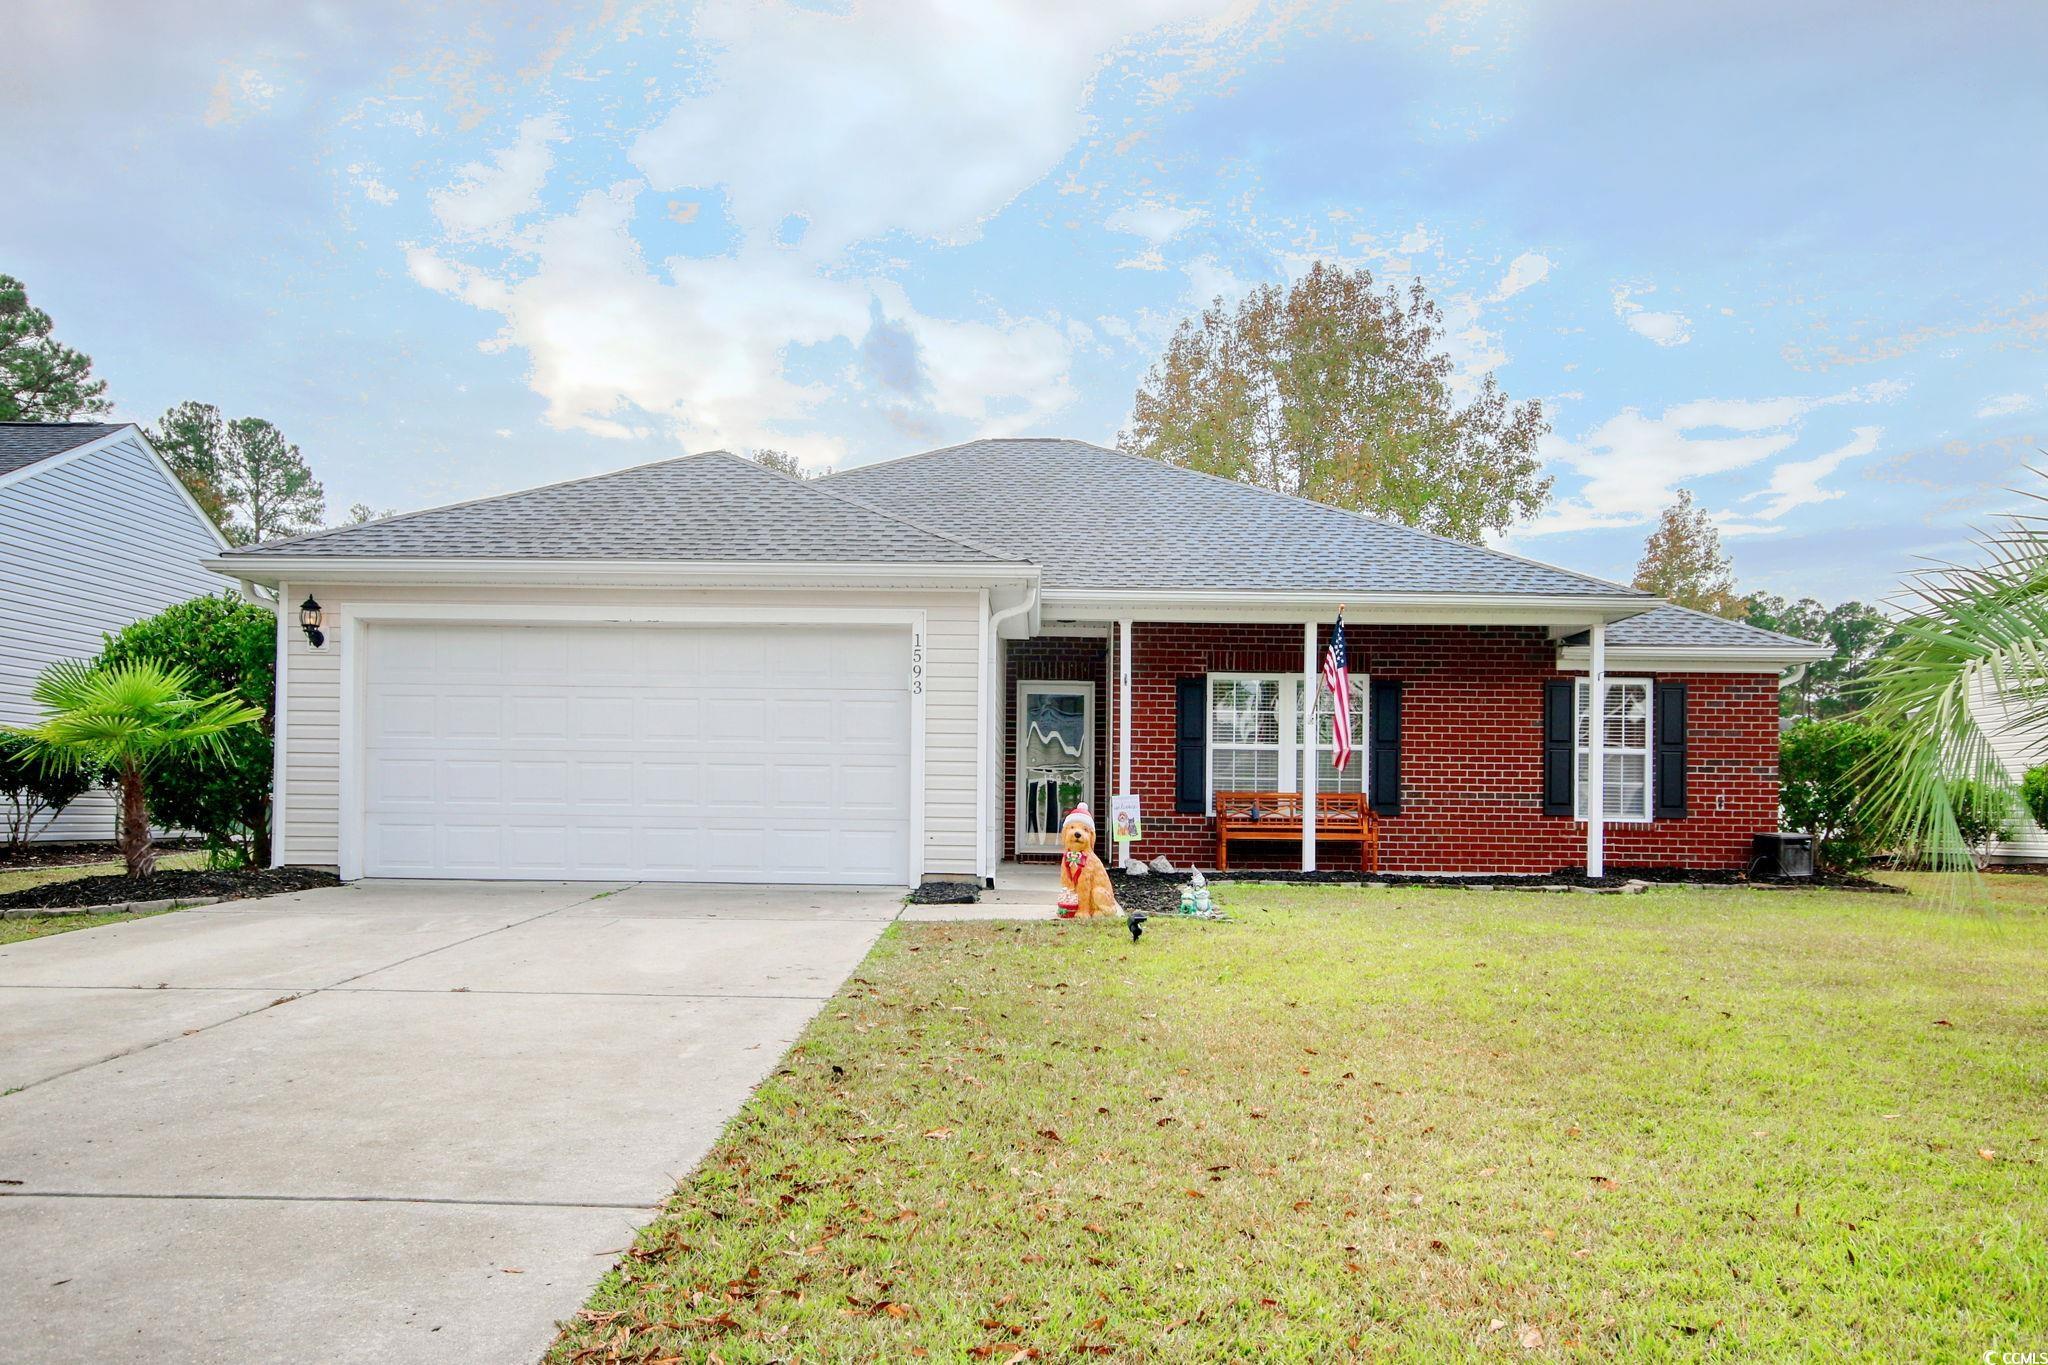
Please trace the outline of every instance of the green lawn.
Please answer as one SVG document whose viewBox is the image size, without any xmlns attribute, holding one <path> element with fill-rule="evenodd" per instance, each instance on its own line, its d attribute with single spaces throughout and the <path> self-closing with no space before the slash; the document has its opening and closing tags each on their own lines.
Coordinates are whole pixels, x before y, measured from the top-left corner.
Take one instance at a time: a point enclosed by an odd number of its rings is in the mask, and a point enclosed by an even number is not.
<svg viewBox="0 0 2048 1365">
<path fill-rule="evenodd" d="M 170 911 L 152 911 L 139 914 L 97 914 L 83 913 L 8 919 L 0 919 L 0 945 L 28 940 L 106 924 L 123 923 Z"/>
<path fill-rule="evenodd" d="M 1195 1362 L 1492 1356 L 1956 1359 L 2048 1345 L 2048 878 L 1997 881 L 1995 910 L 1845 893 L 1658 890 L 1641 896 L 1221 887 L 1232 924 L 1155 923 L 1135 949 L 1118 923 L 896 925 L 564 1334 L 550 1360 L 1158 1359 Z"/>
<path fill-rule="evenodd" d="M 94 863 L 60 866 L 35 866 L 17 869 L 0 869 L 0 895 L 48 883 L 77 879 L 88 876 L 120 874 L 126 865 L 118 859 Z M 159 871 L 205 869 L 207 855 L 202 851 L 160 853 L 158 860 Z"/>
</svg>

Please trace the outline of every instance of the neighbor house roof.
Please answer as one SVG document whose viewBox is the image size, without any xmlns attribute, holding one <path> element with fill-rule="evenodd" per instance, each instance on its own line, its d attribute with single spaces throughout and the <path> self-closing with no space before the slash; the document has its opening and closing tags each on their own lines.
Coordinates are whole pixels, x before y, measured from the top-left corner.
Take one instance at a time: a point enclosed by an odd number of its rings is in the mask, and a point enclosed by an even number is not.
<svg viewBox="0 0 2048 1365">
<path fill-rule="evenodd" d="M 244 561 L 324 557 L 423 559 L 931 564 L 997 564 L 1002 556 L 955 537 L 726 453 L 712 452 L 247 547 L 225 557 Z"/>
<path fill-rule="evenodd" d="M 46 459 L 102 439 L 131 425 L 127 423 L 80 422 L 11 422 L 0 422 L 0 476 L 10 474 Z"/>
<path fill-rule="evenodd" d="M 990 439 L 844 471 L 824 479 L 825 486 L 1040 565 L 1047 590 L 1291 591 L 1653 598 L 1635 589 L 1300 498 L 1280 494 L 1083 442 L 1059 439 Z"/>
<path fill-rule="evenodd" d="M 1643 613 L 1614 622 L 1607 627 L 1606 644 L 1613 649 L 1683 650 L 1696 649 L 1810 652 L 1818 649 L 1830 654 L 1832 650 L 1798 638 L 1664 602 Z M 1560 642 L 1569 647 L 1586 646 L 1589 636 L 1582 631 Z"/>
</svg>

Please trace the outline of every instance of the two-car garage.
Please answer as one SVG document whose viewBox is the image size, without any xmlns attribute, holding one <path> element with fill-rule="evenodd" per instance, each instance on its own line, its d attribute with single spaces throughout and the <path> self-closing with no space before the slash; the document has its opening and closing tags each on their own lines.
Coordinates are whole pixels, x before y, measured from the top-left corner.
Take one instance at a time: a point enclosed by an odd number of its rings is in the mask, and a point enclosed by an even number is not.
<svg viewBox="0 0 2048 1365">
<path fill-rule="evenodd" d="M 904 884 L 914 879 L 912 629 L 887 625 L 610 624 L 365 621 L 359 629 L 360 857 L 363 876 Z"/>
</svg>

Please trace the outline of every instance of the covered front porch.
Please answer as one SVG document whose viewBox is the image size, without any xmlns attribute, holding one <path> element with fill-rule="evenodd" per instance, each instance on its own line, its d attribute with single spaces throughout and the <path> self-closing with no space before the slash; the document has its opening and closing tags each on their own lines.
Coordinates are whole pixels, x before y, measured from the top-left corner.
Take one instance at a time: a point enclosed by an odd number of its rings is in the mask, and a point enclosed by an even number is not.
<svg viewBox="0 0 2048 1365">
<path fill-rule="evenodd" d="M 1642 692 L 1615 695 L 1595 714 L 1553 716 L 1554 682 L 1569 689 L 1588 675 L 1560 669 L 1558 641 L 1588 632 L 1593 679 L 1605 679 L 1604 620 L 1556 612 L 1553 622 L 1390 620 L 1352 609 L 1346 622 L 1352 756 L 1338 769 L 1323 664 L 1338 603 L 1267 609 L 1252 619 L 1199 619 L 1195 612 L 1045 620 L 1033 637 L 1005 643 L 1000 858 L 1022 864 L 1056 858 L 1061 817 L 1080 800 L 1096 812 L 1105 862 L 1166 857 L 1179 867 L 1218 866 L 1218 793 L 1293 792 L 1300 812 L 1269 841 L 1230 840 L 1231 868 L 1361 869 L 1424 872 L 1603 870 L 1615 833 L 1634 862 L 1671 861 L 1678 853 L 1648 828 L 1647 789 L 1653 777 Z M 1111 842 L 1110 799 L 1121 793 L 1139 798 L 1142 837 L 1125 847 Z M 1361 808 L 1374 838 L 1328 838 L 1340 805 L 1354 828 Z M 1558 741 L 1565 747 L 1566 810 L 1558 809 Z M 1642 813 L 1641 821 L 1583 818 L 1584 811 Z M 1584 755 L 1605 750 L 1609 761 L 1589 764 Z M 1613 754 L 1616 737 L 1634 746 Z M 1608 793 L 1611 778 L 1629 789 Z"/>
</svg>

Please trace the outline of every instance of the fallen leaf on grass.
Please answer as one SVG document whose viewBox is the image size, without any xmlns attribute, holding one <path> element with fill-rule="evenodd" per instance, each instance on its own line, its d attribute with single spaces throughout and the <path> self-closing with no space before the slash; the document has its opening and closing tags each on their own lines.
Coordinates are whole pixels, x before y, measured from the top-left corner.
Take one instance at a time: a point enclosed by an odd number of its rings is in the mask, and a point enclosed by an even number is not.
<svg viewBox="0 0 2048 1365">
<path fill-rule="evenodd" d="M 1618 1182 L 1606 1175 L 1594 1175 L 1589 1178 L 1595 1186 L 1602 1189 L 1611 1189 L 1618 1188 Z"/>
<path fill-rule="evenodd" d="M 940 1140 L 949 1139 L 955 1135 L 955 1130 L 949 1127 L 939 1127 L 926 1132 L 922 1135 L 927 1139 Z"/>
<path fill-rule="evenodd" d="M 1056 1143 L 1061 1143 L 1063 1139 L 1056 1129 L 1048 1128 L 1038 1131 L 1038 1136 L 1051 1142 Z"/>
<path fill-rule="evenodd" d="M 1532 1351 L 1541 1349 L 1544 1343 L 1544 1337 L 1539 1328 L 1533 1324 L 1526 1324 L 1520 1329 L 1518 1340 L 1522 1349 Z"/>
<path fill-rule="evenodd" d="M 1987 1148 L 1979 1148 L 1978 1154 L 1980 1158 L 1986 1161 L 1992 1161 L 1996 1159 L 1997 1154 L 1995 1149 Z"/>
<path fill-rule="evenodd" d="M 1933 1021 L 1934 1025 L 1938 1027 L 1951 1028 L 1955 1027 L 1952 1022 L 1944 1018 Z"/>
</svg>

